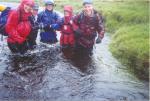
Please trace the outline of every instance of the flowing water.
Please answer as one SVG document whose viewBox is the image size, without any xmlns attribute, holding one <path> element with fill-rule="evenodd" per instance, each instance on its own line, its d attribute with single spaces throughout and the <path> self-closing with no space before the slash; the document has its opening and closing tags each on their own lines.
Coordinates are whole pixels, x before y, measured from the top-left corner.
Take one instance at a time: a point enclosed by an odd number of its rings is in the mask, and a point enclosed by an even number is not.
<svg viewBox="0 0 150 101">
<path fill-rule="evenodd" d="M 0 61 L 0 99 L 3 101 L 63 101 L 148 101 L 148 82 L 139 80 L 133 75 L 112 56 L 108 49 L 109 37 L 106 36 L 101 44 L 96 45 L 94 51 L 94 56 L 86 56 L 83 54 L 74 54 L 70 51 L 66 51 L 66 53 L 62 53 L 58 44 L 52 46 L 46 45 L 39 43 L 39 47 L 30 54 L 26 55 L 27 56 L 12 55 L 6 46 L 1 41 L 1 47 L 5 48 L 1 48 Z"/>
<path fill-rule="evenodd" d="M 24 56 L 16 55 L 12 55 L 7 47 L 5 40 L 0 42 L 0 97 L 0 101 L 148 101 L 149 97 L 149 85 L 148 81 L 141 80 L 137 79 L 137 77 L 130 73 L 128 69 L 124 66 L 119 63 L 112 55 L 109 50 L 108 46 L 110 42 L 110 37 L 106 36 L 101 44 L 97 44 L 94 49 L 94 56 L 89 56 L 82 54 L 76 54 L 68 50 L 62 53 L 60 49 L 59 44 L 53 45 L 46 45 L 38 42 L 38 48 L 31 52 L 31 53 Z"/>
</svg>

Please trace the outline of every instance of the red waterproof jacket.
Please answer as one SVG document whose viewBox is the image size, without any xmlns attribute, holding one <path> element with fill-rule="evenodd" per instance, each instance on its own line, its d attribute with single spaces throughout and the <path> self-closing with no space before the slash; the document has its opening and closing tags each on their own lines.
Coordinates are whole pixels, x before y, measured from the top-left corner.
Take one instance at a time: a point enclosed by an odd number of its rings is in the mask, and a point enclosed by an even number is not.
<svg viewBox="0 0 150 101">
<path fill-rule="evenodd" d="M 30 22 L 28 18 L 29 18 L 30 15 L 31 17 L 31 13 L 27 13 L 24 11 L 24 7 L 25 3 L 27 5 L 34 5 L 34 1 L 32 0 L 22 0 L 21 4 L 20 5 L 17 10 L 15 10 L 11 11 L 8 17 L 8 19 L 6 25 L 6 32 L 8 33 L 8 37 L 7 41 L 10 43 L 16 43 L 21 44 L 25 41 L 31 30 L 31 26 Z"/>
<path fill-rule="evenodd" d="M 68 5 L 69 6 L 65 6 L 64 8 L 64 12 L 65 11 L 69 12 L 69 16 L 64 16 L 63 21 L 63 23 L 60 32 L 61 30 L 61 34 L 60 43 L 62 45 L 69 45 L 73 46 L 75 44 L 74 31 L 74 26 L 75 26 L 73 22 L 71 23 L 70 24 L 71 19 L 72 21 L 73 15 L 72 7 Z"/>
</svg>

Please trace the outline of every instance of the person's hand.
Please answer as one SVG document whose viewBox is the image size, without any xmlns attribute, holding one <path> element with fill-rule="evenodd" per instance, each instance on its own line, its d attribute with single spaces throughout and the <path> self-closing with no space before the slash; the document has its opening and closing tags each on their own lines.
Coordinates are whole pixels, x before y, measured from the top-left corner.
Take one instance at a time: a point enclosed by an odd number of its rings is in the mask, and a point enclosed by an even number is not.
<svg viewBox="0 0 150 101">
<path fill-rule="evenodd" d="M 50 27 L 50 29 L 58 30 L 60 27 L 58 24 L 52 24 L 48 27 Z"/>
<path fill-rule="evenodd" d="M 96 44 L 97 44 L 101 43 L 102 39 L 98 36 L 98 38 L 96 40 Z"/>
<path fill-rule="evenodd" d="M 73 24 L 73 20 L 70 20 L 69 24 L 70 22 L 71 26 Z"/>
<path fill-rule="evenodd" d="M 44 27 L 43 23 L 39 23 L 38 27 L 40 28 L 38 29 L 43 29 Z"/>
<path fill-rule="evenodd" d="M 67 30 L 67 26 L 65 24 L 63 27 L 64 30 Z"/>
</svg>

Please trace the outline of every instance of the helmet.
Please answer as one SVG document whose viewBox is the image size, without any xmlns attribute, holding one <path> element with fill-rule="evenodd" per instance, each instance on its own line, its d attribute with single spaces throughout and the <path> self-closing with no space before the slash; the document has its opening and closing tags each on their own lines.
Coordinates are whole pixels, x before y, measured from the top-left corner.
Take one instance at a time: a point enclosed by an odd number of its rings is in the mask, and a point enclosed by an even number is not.
<svg viewBox="0 0 150 101">
<path fill-rule="evenodd" d="M 38 10 L 39 9 L 39 5 L 37 4 L 36 3 L 33 7 L 34 10 Z"/>
<path fill-rule="evenodd" d="M 83 5 L 88 4 L 92 4 L 92 0 L 83 0 Z"/>
<path fill-rule="evenodd" d="M 44 0 L 46 6 L 47 5 L 54 5 L 54 0 Z"/>
<path fill-rule="evenodd" d="M 0 5 L 0 12 L 6 9 L 6 6 L 2 5 Z"/>
</svg>

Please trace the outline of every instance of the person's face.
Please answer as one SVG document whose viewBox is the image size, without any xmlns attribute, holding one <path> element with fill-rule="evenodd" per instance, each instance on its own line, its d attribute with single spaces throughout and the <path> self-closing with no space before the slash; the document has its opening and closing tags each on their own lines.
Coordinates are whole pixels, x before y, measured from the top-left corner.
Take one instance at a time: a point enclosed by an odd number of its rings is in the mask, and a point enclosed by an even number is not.
<svg viewBox="0 0 150 101">
<path fill-rule="evenodd" d="M 64 11 L 64 16 L 70 16 L 70 13 L 68 11 Z"/>
<path fill-rule="evenodd" d="M 33 10 L 31 6 L 25 4 L 24 7 L 24 11 L 27 13 L 33 12 L 31 11 Z"/>
<path fill-rule="evenodd" d="M 50 11 L 53 10 L 53 5 L 52 4 L 48 4 L 47 6 L 46 4 L 46 9 Z"/>
<path fill-rule="evenodd" d="M 30 12 L 32 12 L 32 15 L 36 16 L 38 14 L 38 10 L 34 9 Z"/>
<path fill-rule="evenodd" d="M 83 6 L 83 11 L 84 9 L 85 13 L 89 14 L 90 13 L 93 11 L 93 5 L 91 4 L 86 4 Z"/>
</svg>

